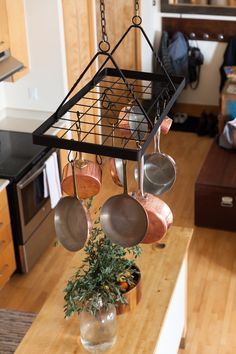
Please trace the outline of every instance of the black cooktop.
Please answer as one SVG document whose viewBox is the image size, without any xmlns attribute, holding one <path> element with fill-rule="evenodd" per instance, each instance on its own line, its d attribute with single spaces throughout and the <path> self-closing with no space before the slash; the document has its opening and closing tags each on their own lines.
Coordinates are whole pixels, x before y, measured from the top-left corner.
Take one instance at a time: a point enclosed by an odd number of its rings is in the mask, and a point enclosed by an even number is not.
<svg viewBox="0 0 236 354">
<path fill-rule="evenodd" d="M 32 134 L 30 133 L 17 132 L 13 131 L 0 130 L 0 178 L 6 178 L 12 180 L 18 179 L 38 161 L 45 153 L 49 148 L 42 146 L 33 144 L 32 138 Z"/>
</svg>

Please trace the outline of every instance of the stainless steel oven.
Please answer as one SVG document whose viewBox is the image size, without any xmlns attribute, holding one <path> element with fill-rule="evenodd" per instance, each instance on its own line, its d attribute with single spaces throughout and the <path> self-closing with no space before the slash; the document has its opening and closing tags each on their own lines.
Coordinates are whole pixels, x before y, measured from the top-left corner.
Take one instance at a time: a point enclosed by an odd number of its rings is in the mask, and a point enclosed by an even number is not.
<svg viewBox="0 0 236 354">
<path fill-rule="evenodd" d="M 43 146 L 33 144 L 32 138 L 32 134 L 14 131 L 6 131 L 0 130 L 0 178 L 4 178 L 9 179 L 10 183 L 7 187 L 8 200 L 10 213 L 13 238 L 18 271 L 23 272 L 27 272 L 34 266 L 38 259 L 55 237 L 54 218 L 54 212 L 51 207 L 50 198 L 44 194 L 44 181 L 43 176 L 46 162 L 49 157 L 56 152 L 59 167 L 60 169 L 59 151 Z"/>
<path fill-rule="evenodd" d="M 50 200 L 49 196 L 44 197 L 44 177 L 43 175 L 45 167 L 45 160 L 49 157 L 48 153 L 45 157 L 16 184 L 17 196 L 19 208 L 20 221 L 21 225 L 22 235 L 22 243 L 26 243 L 34 231 L 38 226 L 45 218 L 49 213 L 51 211 Z"/>
<path fill-rule="evenodd" d="M 44 197 L 44 176 L 45 162 L 55 150 L 51 149 L 42 157 L 39 160 L 17 183 L 11 183 L 8 187 L 8 196 L 11 218 L 12 229 L 13 233 L 17 266 L 18 271 L 25 273 L 30 271 L 40 257 L 55 237 L 54 218 L 54 211 L 51 207 L 50 196 Z M 59 152 L 57 152 L 58 160 L 58 166 L 60 166 L 59 156 Z"/>
</svg>

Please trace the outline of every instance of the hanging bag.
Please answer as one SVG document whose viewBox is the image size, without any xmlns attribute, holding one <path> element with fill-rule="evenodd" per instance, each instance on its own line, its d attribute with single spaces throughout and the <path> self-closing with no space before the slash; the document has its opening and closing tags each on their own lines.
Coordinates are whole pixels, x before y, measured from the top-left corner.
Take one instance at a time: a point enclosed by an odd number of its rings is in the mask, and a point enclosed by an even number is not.
<svg viewBox="0 0 236 354">
<path fill-rule="evenodd" d="M 197 89 L 198 85 L 199 85 L 200 77 L 201 66 L 204 62 L 204 58 L 203 55 L 198 47 L 193 47 L 189 46 L 188 57 L 188 72 L 189 84 L 192 89 Z"/>
<path fill-rule="evenodd" d="M 196 89 L 198 87 L 200 79 L 200 74 L 201 66 L 204 61 L 203 55 L 198 47 L 192 46 L 189 45 L 189 42 L 185 35 L 181 32 L 177 32 L 170 38 L 168 33 L 165 31 L 163 31 L 161 38 L 159 50 L 159 56 L 165 67 L 167 71 L 170 75 L 184 76 L 186 81 L 186 85 L 188 84 L 192 89 Z"/>
</svg>

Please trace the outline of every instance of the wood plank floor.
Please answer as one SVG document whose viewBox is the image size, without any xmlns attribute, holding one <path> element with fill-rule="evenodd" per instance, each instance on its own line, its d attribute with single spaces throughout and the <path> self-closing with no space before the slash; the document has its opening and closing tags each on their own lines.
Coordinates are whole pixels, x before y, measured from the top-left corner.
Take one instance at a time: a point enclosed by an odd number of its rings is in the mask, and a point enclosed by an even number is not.
<svg viewBox="0 0 236 354">
<path fill-rule="evenodd" d="M 185 350 L 180 350 L 178 354 L 236 354 L 236 338 L 235 334 L 236 326 L 236 233 L 203 228 L 194 227 L 193 213 L 194 189 L 194 183 L 212 141 L 209 137 L 198 137 L 195 133 L 171 132 L 166 136 L 162 138 L 161 146 L 162 150 L 169 154 L 177 161 L 177 180 L 171 191 L 163 195 L 162 199 L 168 203 L 174 213 L 174 225 L 194 228 L 194 236 L 190 248 L 189 256 L 188 293 L 189 291 L 187 340 Z M 15 274 L 0 292 L 0 308 L 7 308 L 38 312 L 51 290 L 57 282 L 71 256 L 69 252 L 60 247 L 51 245 L 31 272 L 25 275 Z M 113 185 L 108 175 L 107 164 L 105 164 L 103 176 L 105 181 L 102 192 L 95 200 L 94 206 L 98 207 L 111 193 L 122 192 L 119 188 Z M 130 176 L 129 180 L 130 188 L 134 188 L 134 182 Z M 133 166 L 129 164 L 131 172 Z"/>
</svg>

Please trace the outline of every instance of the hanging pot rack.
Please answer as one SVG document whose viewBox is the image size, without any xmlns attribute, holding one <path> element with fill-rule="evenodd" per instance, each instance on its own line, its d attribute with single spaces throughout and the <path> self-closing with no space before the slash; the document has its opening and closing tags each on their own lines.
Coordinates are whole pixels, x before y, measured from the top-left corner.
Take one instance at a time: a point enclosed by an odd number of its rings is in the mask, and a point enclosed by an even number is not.
<svg viewBox="0 0 236 354">
<path fill-rule="evenodd" d="M 102 22 L 103 40 L 99 44 L 99 49 L 72 87 L 55 112 L 40 126 L 33 133 L 33 143 L 41 145 L 75 151 L 136 161 L 140 159 L 153 139 L 156 132 L 178 97 L 184 88 L 185 82 L 183 77 L 169 76 L 141 25 L 141 17 L 137 15 L 137 0 L 135 0 L 135 15 L 132 19 L 132 24 L 109 53 L 110 47 L 104 26 L 104 6 L 101 12 Z M 113 56 L 115 52 L 132 29 L 138 29 L 144 37 L 153 54 L 154 59 L 158 64 L 159 69 L 158 73 L 152 73 L 120 69 Z M 121 121 L 130 121 L 127 107 L 139 107 L 138 120 L 133 122 L 135 126 L 125 138 L 119 127 Z M 98 57 L 103 57 L 104 61 L 92 79 L 81 89 L 71 96 L 82 79 Z M 74 132 L 78 133 L 78 126 L 80 131 L 80 139 L 76 139 Z M 55 129 L 60 131 L 60 136 L 54 135 Z M 112 67 L 107 67 L 108 63 L 112 63 Z M 70 131 L 71 138 L 67 138 Z M 90 141 L 92 136 L 94 142 Z"/>
</svg>

